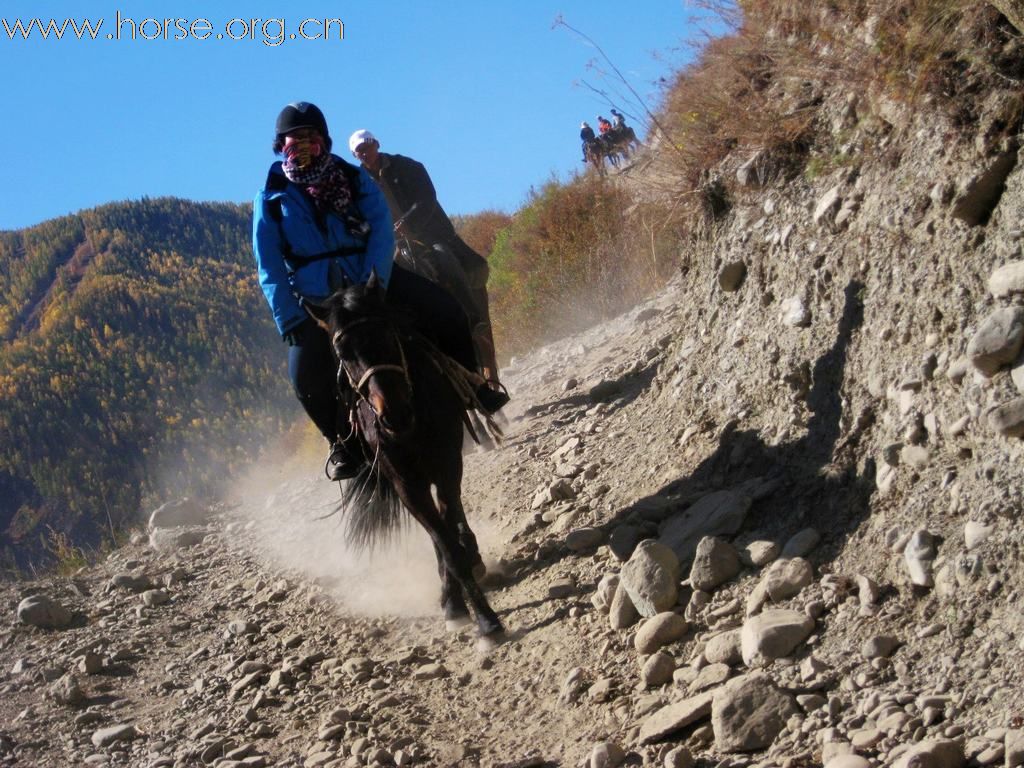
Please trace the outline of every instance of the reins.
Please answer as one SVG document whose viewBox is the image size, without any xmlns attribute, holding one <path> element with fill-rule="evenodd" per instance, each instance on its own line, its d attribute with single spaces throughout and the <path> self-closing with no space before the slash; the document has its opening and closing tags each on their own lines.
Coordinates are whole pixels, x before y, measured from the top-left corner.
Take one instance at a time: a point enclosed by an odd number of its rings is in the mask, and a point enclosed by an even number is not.
<svg viewBox="0 0 1024 768">
<path fill-rule="evenodd" d="M 382 416 L 377 411 L 362 390 L 373 377 L 379 373 L 391 371 L 402 374 L 410 397 L 413 391 L 412 381 L 409 375 L 405 350 L 400 336 L 394 329 L 388 319 L 376 317 L 363 317 L 352 321 L 336 331 L 332 339 L 332 345 L 338 354 L 339 362 L 337 377 L 340 386 L 343 373 L 350 386 L 359 399 L 367 403 L 377 419 Z M 353 378 L 340 354 L 341 342 L 354 326 L 372 323 L 386 326 L 394 338 L 398 346 L 401 363 L 395 364 L 388 363 L 369 366 L 363 373 L 357 381 Z"/>
</svg>

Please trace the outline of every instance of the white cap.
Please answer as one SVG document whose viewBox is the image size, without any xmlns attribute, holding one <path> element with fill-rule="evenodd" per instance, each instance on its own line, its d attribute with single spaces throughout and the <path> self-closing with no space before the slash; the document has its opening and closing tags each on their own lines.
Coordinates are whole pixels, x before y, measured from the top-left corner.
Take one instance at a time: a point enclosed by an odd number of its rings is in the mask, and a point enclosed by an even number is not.
<svg viewBox="0 0 1024 768">
<path fill-rule="evenodd" d="M 369 130 L 361 129 L 354 132 L 349 139 L 349 147 L 351 152 L 355 153 L 356 148 L 362 144 L 373 141 L 377 141 L 374 135 Z"/>
</svg>

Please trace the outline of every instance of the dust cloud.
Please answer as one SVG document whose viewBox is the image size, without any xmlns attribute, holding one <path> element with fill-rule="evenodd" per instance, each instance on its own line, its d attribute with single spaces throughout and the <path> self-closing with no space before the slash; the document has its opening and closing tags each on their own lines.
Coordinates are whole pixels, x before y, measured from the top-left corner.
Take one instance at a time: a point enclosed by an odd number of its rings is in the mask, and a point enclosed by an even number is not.
<svg viewBox="0 0 1024 768">
<path fill-rule="evenodd" d="M 284 444 L 270 451 L 244 477 L 233 483 L 227 493 L 236 514 L 256 536 L 258 554 L 280 568 L 297 572 L 321 585 L 346 611 L 362 616 L 434 617 L 439 615 L 440 582 L 433 547 L 427 534 L 411 517 L 390 543 L 369 552 L 356 550 L 345 542 L 344 510 L 336 512 L 340 502 L 339 487 L 325 478 L 322 468 L 327 446 L 319 440 L 301 449 Z M 480 521 L 471 521 L 483 549 L 488 538 Z"/>
</svg>

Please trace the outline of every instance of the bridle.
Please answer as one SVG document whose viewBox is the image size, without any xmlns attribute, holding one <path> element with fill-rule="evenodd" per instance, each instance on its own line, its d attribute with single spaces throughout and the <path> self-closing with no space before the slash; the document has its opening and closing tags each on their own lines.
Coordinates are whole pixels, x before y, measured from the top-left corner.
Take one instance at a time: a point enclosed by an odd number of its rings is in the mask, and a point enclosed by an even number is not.
<svg viewBox="0 0 1024 768">
<path fill-rule="evenodd" d="M 364 317 L 351 321 L 333 333 L 332 344 L 339 361 L 337 376 L 338 387 L 342 386 L 343 375 L 359 400 L 366 403 L 381 426 L 385 426 L 381 414 L 363 391 L 373 376 L 385 372 L 396 372 L 402 374 L 408 396 L 412 396 L 412 386 L 402 339 L 391 323 L 384 318 L 376 317 Z M 356 381 L 340 353 L 344 338 L 354 327 L 371 323 L 386 326 L 387 332 L 393 337 L 398 348 L 401 364 L 381 364 L 369 366 Z"/>
</svg>

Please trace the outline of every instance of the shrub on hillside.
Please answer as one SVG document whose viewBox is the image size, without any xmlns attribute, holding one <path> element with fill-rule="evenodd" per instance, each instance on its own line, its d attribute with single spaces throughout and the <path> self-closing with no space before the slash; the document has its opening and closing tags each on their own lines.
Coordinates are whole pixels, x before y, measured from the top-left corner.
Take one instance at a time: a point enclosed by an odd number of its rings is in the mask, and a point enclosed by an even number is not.
<svg viewBox="0 0 1024 768">
<path fill-rule="evenodd" d="M 547 339 L 573 333 L 632 305 L 661 281 L 674 258 L 671 219 L 658 207 L 636 207 L 622 187 L 593 175 L 583 175 L 563 184 L 552 180 L 534 193 L 508 226 L 500 232 L 490 255 L 491 276 L 489 287 L 498 350 L 502 355 L 517 354 Z"/>
</svg>

